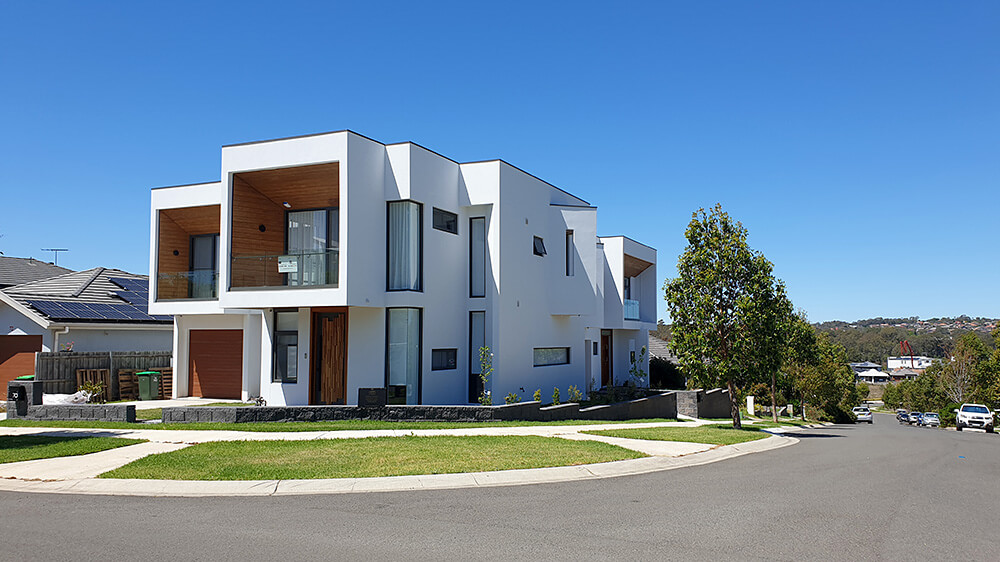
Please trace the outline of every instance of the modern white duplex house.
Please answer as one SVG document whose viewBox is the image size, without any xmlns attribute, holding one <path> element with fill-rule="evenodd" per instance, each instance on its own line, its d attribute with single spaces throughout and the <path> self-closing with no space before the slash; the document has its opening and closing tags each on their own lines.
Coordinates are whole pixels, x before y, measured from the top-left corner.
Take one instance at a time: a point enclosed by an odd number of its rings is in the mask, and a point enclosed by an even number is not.
<svg viewBox="0 0 1000 562">
<path fill-rule="evenodd" d="M 584 391 L 629 379 L 630 360 L 638 355 L 656 321 L 656 250 L 623 236 L 598 237 L 596 207 L 501 160 L 459 163 L 412 143 L 382 144 L 350 130 L 222 147 L 221 181 L 152 190 L 149 314 L 174 316 L 174 395 L 225 398 L 263 397 L 269 405 L 356 404 L 361 388 L 385 388 L 389 404 L 462 404 L 475 403 L 481 390 L 479 348 L 492 349 L 493 376 L 486 385 L 497 404 L 511 391 L 528 401 L 537 388 L 547 400 L 558 387 L 564 401 L 570 384 Z"/>
</svg>

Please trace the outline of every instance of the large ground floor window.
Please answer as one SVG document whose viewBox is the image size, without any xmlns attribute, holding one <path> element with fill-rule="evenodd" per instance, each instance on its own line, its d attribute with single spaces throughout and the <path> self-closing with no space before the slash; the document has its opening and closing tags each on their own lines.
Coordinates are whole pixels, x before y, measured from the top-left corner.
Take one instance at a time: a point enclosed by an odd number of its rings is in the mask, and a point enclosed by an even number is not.
<svg viewBox="0 0 1000 562">
<path fill-rule="evenodd" d="M 421 308 L 388 308 L 387 312 L 386 329 L 386 377 L 387 403 L 415 405 L 420 403 L 421 348 Z"/>
</svg>

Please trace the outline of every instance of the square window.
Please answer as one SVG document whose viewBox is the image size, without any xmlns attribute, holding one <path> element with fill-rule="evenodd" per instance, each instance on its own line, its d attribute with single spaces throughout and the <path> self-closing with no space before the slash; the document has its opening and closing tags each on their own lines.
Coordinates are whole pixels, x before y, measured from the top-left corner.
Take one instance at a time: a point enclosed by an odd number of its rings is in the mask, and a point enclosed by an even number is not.
<svg viewBox="0 0 1000 562">
<path fill-rule="evenodd" d="M 433 214 L 432 218 L 433 228 L 454 234 L 458 234 L 458 215 L 453 213 L 436 208 L 433 208 Z"/>
<path fill-rule="evenodd" d="M 441 370 L 453 370 L 457 368 L 457 349 L 432 349 L 432 362 L 431 369 L 432 371 Z"/>
<path fill-rule="evenodd" d="M 533 251 L 534 255 L 541 256 L 546 256 L 546 251 L 543 239 L 537 236 L 533 236 Z"/>
</svg>

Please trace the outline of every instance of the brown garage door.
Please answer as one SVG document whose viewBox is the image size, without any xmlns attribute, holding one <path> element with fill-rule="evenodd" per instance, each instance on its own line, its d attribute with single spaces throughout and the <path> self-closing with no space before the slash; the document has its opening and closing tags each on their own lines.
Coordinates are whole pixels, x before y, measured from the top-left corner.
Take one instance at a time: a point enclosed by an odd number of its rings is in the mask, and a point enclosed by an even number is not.
<svg viewBox="0 0 1000 562">
<path fill-rule="evenodd" d="M 191 330 L 189 342 L 189 395 L 199 397 L 241 399 L 242 379 L 242 330 Z"/>
<path fill-rule="evenodd" d="M 40 352 L 42 347 L 42 335 L 2 335 L 0 339 L 0 382 L 3 392 L 6 392 L 7 382 L 21 375 L 34 375 L 34 368 L 35 352 Z"/>
</svg>

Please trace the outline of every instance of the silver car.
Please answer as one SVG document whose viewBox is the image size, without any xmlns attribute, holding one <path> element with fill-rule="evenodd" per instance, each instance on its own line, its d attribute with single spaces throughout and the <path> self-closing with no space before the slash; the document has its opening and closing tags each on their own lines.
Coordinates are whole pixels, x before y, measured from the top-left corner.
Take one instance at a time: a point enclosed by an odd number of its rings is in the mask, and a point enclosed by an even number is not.
<svg viewBox="0 0 1000 562">
<path fill-rule="evenodd" d="M 934 412 L 925 412 L 921 418 L 921 425 L 929 427 L 940 427 L 940 419 L 938 414 Z"/>
</svg>

